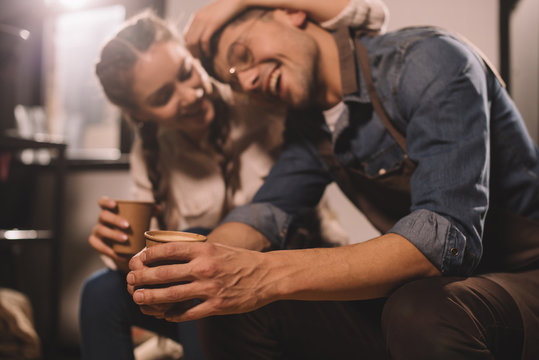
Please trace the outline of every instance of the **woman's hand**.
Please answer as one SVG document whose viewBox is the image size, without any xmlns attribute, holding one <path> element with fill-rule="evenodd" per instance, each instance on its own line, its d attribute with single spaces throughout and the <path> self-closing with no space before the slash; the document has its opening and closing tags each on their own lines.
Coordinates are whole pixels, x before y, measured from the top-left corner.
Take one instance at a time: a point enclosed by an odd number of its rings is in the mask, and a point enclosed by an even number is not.
<svg viewBox="0 0 539 360">
<path fill-rule="evenodd" d="M 245 0 L 216 0 L 202 8 L 192 15 L 188 23 L 184 32 L 184 36 L 187 47 L 194 57 L 201 58 L 211 56 L 210 51 L 210 40 L 214 33 L 235 16 L 243 11 L 247 6 Z"/>
<path fill-rule="evenodd" d="M 208 316 L 247 312 L 254 310 L 276 299 L 274 282 L 269 279 L 270 270 L 265 266 L 263 253 L 211 243 L 199 243 L 180 242 L 161 245 L 145 249 L 130 260 L 131 271 L 127 276 L 128 290 L 133 296 L 135 303 L 139 304 L 143 313 L 171 321 L 184 321 L 198 319 Z M 166 287 L 154 288 L 144 288 L 155 284 L 173 284 Z M 150 264 L 165 261 L 173 264 L 152 267 Z"/>
<path fill-rule="evenodd" d="M 102 210 L 99 215 L 97 223 L 94 227 L 88 241 L 93 248 L 100 253 L 110 258 L 115 262 L 119 269 L 128 270 L 128 259 L 120 256 L 112 249 L 112 244 L 116 243 L 125 243 L 128 239 L 126 232 L 130 225 L 127 220 L 119 216 L 115 212 L 117 209 L 117 205 L 115 201 L 107 197 L 102 197 L 98 199 L 98 204 Z"/>
<path fill-rule="evenodd" d="M 336 16 L 348 5 L 350 0 L 240 0 L 214 0 L 214 1 L 197 11 L 191 18 L 184 32 L 185 41 L 188 48 L 194 56 L 199 58 L 212 56 L 210 48 L 210 40 L 214 33 L 234 17 L 243 11 L 250 7 L 282 8 L 283 9 L 303 11 L 313 20 L 319 22 L 325 21 L 331 19 Z"/>
</svg>

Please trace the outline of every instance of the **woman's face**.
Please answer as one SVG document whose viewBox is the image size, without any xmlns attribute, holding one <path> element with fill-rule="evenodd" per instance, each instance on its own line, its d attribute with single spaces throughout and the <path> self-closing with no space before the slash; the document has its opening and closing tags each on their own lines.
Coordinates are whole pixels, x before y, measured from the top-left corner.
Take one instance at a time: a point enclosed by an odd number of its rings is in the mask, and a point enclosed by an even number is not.
<svg viewBox="0 0 539 360">
<path fill-rule="evenodd" d="M 164 127 L 181 129 L 193 135 L 203 133 L 215 117 L 214 107 L 208 95 L 211 91 L 211 85 L 207 74 L 182 45 L 172 41 L 154 44 L 144 53 L 138 59 L 133 69 L 133 93 L 138 109 L 132 114 L 138 119 L 145 121 L 155 121 Z"/>
</svg>

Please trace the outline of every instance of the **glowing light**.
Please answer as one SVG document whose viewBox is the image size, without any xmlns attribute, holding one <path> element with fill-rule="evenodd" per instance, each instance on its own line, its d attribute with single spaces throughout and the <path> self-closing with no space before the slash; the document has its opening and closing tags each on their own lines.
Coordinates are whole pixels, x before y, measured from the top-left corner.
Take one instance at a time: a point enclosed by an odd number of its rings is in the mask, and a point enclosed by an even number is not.
<svg viewBox="0 0 539 360">
<path fill-rule="evenodd" d="M 87 4 L 88 0 L 45 0 L 46 5 L 59 5 L 72 9 L 79 9 L 83 7 Z"/>
<path fill-rule="evenodd" d="M 11 25 L 3 24 L 0 23 L 0 32 L 9 34 L 14 36 L 19 37 L 24 40 L 27 40 L 30 36 L 30 31 L 12 26 Z"/>
<path fill-rule="evenodd" d="M 82 8 L 87 2 L 87 0 L 60 0 L 60 3 L 65 6 L 73 9 Z"/>
<path fill-rule="evenodd" d="M 22 39 L 27 40 L 30 36 L 30 32 L 28 30 L 24 30 L 24 29 L 19 31 L 19 35 Z"/>
</svg>

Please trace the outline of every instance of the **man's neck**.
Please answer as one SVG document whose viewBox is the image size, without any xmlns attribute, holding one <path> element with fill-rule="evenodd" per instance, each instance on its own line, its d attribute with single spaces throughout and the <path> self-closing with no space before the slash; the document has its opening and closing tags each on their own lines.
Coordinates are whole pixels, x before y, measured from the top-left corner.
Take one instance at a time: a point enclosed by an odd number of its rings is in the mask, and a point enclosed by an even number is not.
<svg viewBox="0 0 539 360">
<path fill-rule="evenodd" d="M 334 106 L 342 100 L 342 88 L 339 57 L 337 46 L 332 35 L 324 29 L 316 25 L 309 23 L 307 31 L 311 32 L 313 38 L 317 41 L 320 51 L 320 60 L 318 64 L 319 77 L 318 78 L 318 88 L 320 89 L 316 100 L 322 109 L 328 109 Z"/>
</svg>

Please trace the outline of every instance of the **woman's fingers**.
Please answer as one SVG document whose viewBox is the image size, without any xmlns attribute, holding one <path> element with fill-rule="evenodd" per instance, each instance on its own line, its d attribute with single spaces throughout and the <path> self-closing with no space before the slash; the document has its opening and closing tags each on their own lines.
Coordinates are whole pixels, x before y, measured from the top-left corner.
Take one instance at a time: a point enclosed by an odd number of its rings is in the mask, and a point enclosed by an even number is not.
<svg viewBox="0 0 539 360">
<path fill-rule="evenodd" d="M 114 227 L 119 229 L 126 230 L 128 229 L 130 225 L 128 221 L 125 219 L 119 216 L 115 213 L 107 209 L 103 209 L 100 213 L 97 221 L 104 225 L 108 225 L 110 227 Z"/>
<path fill-rule="evenodd" d="M 98 200 L 98 205 L 103 209 L 107 209 L 112 210 L 116 209 L 117 205 L 117 203 L 112 199 L 106 196 L 101 196 Z"/>
<path fill-rule="evenodd" d="M 124 230 L 129 229 L 129 223 L 124 219 L 116 215 L 114 212 L 117 208 L 117 204 L 113 199 L 103 196 L 98 199 L 98 204 L 102 210 L 99 215 L 97 223 L 93 228 L 88 240 L 89 244 L 98 252 L 111 258 L 116 261 L 121 260 L 111 247 L 111 243 L 117 242 L 119 243 L 123 243 L 127 241 L 128 237 Z"/>
<path fill-rule="evenodd" d="M 226 23 L 243 10 L 245 6 L 241 0 L 217 0 L 207 5 L 196 12 L 191 18 L 184 32 L 184 37 L 187 47 L 194 56 L 199 58 L 211 56 L 210 41 L 213 34 L 217 31 Z"/>
<path fill-rule="evenodd" d="M 112 248 L 103 241 L 103 239 L 93 234 L 91 234 L 88 239 L 89 244 L 97 251 L 102 254 L 110 257 L 114 259 L 118 258 L 117 257 L 116 253 L 112 250 Z"/>
<path fill-rule="evenodd" d="M 98 221 L 92 232 L 92 237 L 98 238 L 90 242 L 93 246 L 99 239 L 105 245 L 110 246 L 106 243 L 115 242 L 123 243 L 127 241 L 128 237 L 125 231 L 129 229 L 130 225 L 127 220 L 119 216 L 115 212 L 117 209 L 117 205 L 115 201 L 106 197 L 102 197 L 97 201 L 102 210 L 98 217 Z M 99 248 L 103 248 L 100 245 Z"/>
</svg>

